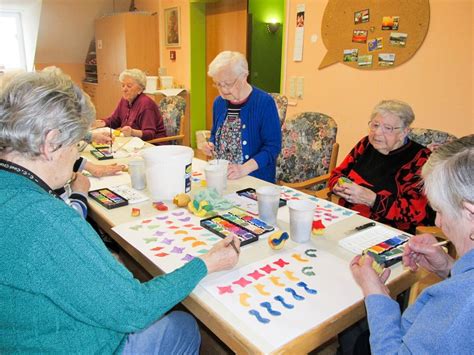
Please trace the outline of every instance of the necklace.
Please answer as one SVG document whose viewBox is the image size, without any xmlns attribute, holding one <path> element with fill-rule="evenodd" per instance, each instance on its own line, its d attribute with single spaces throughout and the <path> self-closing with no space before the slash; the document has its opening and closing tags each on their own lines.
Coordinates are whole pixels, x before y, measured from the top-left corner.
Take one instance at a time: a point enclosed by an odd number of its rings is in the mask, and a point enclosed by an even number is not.
<svg viewBox="0 0 474 355">
<path fill-rule="evenodd" d="M 37 175 L 25 168 L 12 162 L 6 160 L 0 159 L 0 170 L 5 170 L 25 177 L 34 182 L 49 194 L 57 198 L 59 198 L 55 192 L 40 178 Z"/>
</svg>

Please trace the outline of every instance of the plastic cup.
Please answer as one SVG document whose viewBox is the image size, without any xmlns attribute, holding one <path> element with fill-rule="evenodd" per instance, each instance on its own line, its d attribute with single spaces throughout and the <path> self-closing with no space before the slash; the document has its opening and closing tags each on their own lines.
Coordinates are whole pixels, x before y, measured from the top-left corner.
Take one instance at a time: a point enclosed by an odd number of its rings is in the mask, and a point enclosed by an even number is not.
<svg viewBox="0 0 474 355">
<path fill-rule="evenodd" d="M 266 187 L 261 187 L 256 190 L 259 214 L 259 218 L 268 224 L 272 225 L 276 225 L 280 196 L 280 188 L 271 186 L 264 186 Z"/>
<path fill-rule="evenodd" d="M 311 237 L 312 223 L 314 218 L 314 214 L 316 207 L 316 205 L 310 201 L 304 200 L 289 200 L 288 204 L 290 215 L 290 238 L 295 242 L 300 243 L 304 243 L 309 241 Z"/>
<path fill-rule="evenodd" d="M 136 189 L 137 190 L 142 190 L 146 187 L 145 166 L 145 162 L 142 160 L 131 160 L 128 164 L 128 171 L 130 175 L 132 188 Z"/>
<path fill-rule="evenodd" d="M 220 196 L 227 187 L 227 173 L 228 163 L 226 160 L 219 164 L 209 164 L 204 168 L 206 179 L 206 183 L 208 188 L 213 188 L 217 191 Z"/>
</svg>

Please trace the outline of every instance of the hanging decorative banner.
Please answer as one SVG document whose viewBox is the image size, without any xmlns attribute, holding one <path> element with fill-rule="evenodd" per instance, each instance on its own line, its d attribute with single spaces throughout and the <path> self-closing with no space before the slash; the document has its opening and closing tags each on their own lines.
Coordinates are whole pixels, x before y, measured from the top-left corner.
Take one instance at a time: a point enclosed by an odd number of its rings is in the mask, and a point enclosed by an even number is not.
<svg viewBox="0 0 474 355">
<path fill-rule="evenodd" d="M 294 46 L 293 55 L 293 61 L 303 61 L 303 51 L 304 33 L 305 11 L 305 4 L 297 4 L 296 7 L 296 22 Z"/>
</svg>

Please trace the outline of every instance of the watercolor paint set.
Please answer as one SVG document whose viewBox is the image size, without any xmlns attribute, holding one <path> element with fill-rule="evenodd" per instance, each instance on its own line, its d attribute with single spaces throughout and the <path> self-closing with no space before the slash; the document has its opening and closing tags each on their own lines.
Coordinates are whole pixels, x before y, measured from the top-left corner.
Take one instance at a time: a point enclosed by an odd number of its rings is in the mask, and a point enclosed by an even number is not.
<svg viewBox="0 0 474 355">
<path fill-rule="evenodd" d="M 201 220 L 200 224 L 202 227 L 223 238 L 231 235 L 233 236 L 237 236 L 241 242 L 241 246 L 254 242 L 258 240 L 260 235 L 272 231 L 274 227 L 268 225 L 264 222 L 238 209 L 234 208 L 228 212 L 220 215 Z"/>
<path fill-rule="evenodd" d="M 103 188 L 97 190 L 89 191 L 89 196 L 104 207 L 108 209 L 112 209 L 128 205 L 128 200 L 125 198 L 107 188 Z"/>
<path fill-rule="evenodd" d="M 90 150 L 90 152 L 96 159 L 101 160 L 113 159 L 114 158 L 113 154 L 110 149 L 110 147 L 105 147 L 107 148 L 97 148 Z"/>
<path fill-rule="evenodd" d="M 406 243 L 409 241 L 409 236 L 404 234 L 393 236 L 393 237 L 377 244 L 365 250 L 362 254 L 367 254 L 371 256 L 377 263 L 386 267 L 390 266 L 400 261 L 401 261 Z"/>
</svg>

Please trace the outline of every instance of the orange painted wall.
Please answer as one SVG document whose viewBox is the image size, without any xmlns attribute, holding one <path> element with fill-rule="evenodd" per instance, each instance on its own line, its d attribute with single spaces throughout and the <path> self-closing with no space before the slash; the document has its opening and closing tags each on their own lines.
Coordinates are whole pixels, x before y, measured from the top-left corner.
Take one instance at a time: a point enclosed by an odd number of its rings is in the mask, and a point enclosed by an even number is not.
<svg viewBox="0 0 474 355">
<path fill-rule="evenodd" d="M 137 0 L 134 5 L 141 11 L 159 12 L 159 34 L 160 66 L 167 68 L 167 75 L 174 77 L 174 83 L 177 85 L 182 85 L 189 90 L 190 86 L 190 7 L 189 0 Z M 177 6 L 180 10 L 180 47 L 165 47 L 164 43 L 164 9 Z M 170 60 L 170 50 L 176 51 L 176 60 Z"/>
<path fill-rule="evenodd" d="M 326 49 L 321 39 L 321 23 L 327 0 L 312 1 L 287 0 L 288 29 L 285 58 L 286 66 L 284 92 L 289 95 L 289 76 L 304 76 L 304 96 L 302 100 L 295 101 L 296 105 L 288 108 L 287 118 L 302 111 L 318 111 L 332 116 L 338 122 L 338 140 L 341 146 L 338 161 L 340 162 L 360 138 L 367 134 L 367 123 L 372 107 L 381 100 L 393 98 L 408 102 L 414 109 L 416 117 L 413 127 L 427 127 L 447 131 L 459 136 L 474 132 L 473 52 L 474 12 L 473 0 L 430 0 L 431 12 L 429 30 L 424 42 L 416 54 L 406 63 L 393 69 L 366 71 L 354 69 L 339 63 L 318 71 L 319 64 L 326 53 Z M 294 35 L 296 14 L 296 4 L 306 3 L 303 62 L 293 62 Z M 316 43 L 311 43 L 310 38 L 314 34 L 318 36 Z"/>
<path fill-rule="evenodd" d="M 85 75 L 84 63 L 35 63 L 35 69 L 40 70 L 46 67 L 51 66 L 55 66 L 61 69 L 64 73 L 68 74 L 75 83 L 81 86 L 82 84 L 82 80 L 84 79 Z"/>
</svg>

